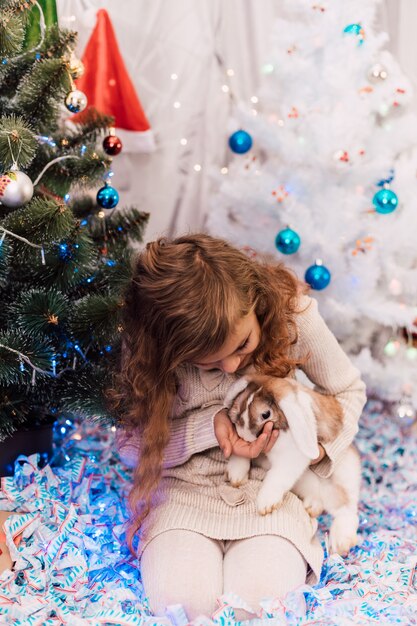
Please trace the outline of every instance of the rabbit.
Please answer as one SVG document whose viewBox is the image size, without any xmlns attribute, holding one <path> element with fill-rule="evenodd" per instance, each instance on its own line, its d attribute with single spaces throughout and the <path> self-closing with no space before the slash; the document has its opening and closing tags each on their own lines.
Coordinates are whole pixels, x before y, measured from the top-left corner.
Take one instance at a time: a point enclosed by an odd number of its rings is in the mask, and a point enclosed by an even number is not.
<svg viewBox="0 0 417 626">
<path fill-rule="evenodd" d="M 322 478 L 309 468 L 310 462 L 319 456 L 318 442 L 326 443 L 334 440 L 342 428 L 343 420 L 342 407 L 334 397 L 322 395 L 290 378 L 280 378 L 259 375 L 243 377 L 233 384 L 226 396 L 224 404 L 239 436 L 247 441 L 255 440 L 267 422 L 272 421 L 275 428 L 281 430 L 277 441 L 269 452 L 258 457 L 257 462 L 267 471 L 257 496 L 257 511 L 263 516 L 278 508 L 288 490 L 294 492 L 303 502 L 305 508 L 311 517 L 317 517 L 325 510 L 333 516 L 329 537 L 330 551 L 345 555 L 358 542 L 357 531 L 359 523 L 358 507 L 361 472 L 361 466 L 359 454 L 353 444 L 347 449 L 328 478 Z M 232 455 L 228 461 L 227 474 L 232 486 L 238 487 L 247 480 L 250 468 L 250 459 Z"/>
</svg>

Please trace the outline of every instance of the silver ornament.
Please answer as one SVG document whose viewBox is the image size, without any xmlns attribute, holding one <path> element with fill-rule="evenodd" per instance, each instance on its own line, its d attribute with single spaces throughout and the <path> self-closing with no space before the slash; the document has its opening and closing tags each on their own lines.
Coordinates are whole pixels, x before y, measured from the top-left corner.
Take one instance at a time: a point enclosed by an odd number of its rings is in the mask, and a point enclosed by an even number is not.
<svg viewBox="0 0 417 626">
<path fill-rule="evenodd" d="M 81 90 L 75 90 L 68 93 L 65 99 L 65 105 L 68 110 L 72 113 L 78 113 L 82 111 L 86 108 L 87 104 L 87 97 Z"/>
<path fill-rule="evenodd" d="M 22 206 L 29 202 L 33 195 L 33 184 L 30 178 L 23 172 L 16 170 L 12 170 L 0 176 L 0 203 L 10 208 L 17 208 Z"/>
<path fill-rule="evenodd" d="M 369 80 L 370 80 L 375 83 L 375 82 L 384 81 L 388 77 L 388 73 L 386 69 L 382 64 L 378 63 L 375 63 L 370 69 L 368 75 Z"/>
</svg>

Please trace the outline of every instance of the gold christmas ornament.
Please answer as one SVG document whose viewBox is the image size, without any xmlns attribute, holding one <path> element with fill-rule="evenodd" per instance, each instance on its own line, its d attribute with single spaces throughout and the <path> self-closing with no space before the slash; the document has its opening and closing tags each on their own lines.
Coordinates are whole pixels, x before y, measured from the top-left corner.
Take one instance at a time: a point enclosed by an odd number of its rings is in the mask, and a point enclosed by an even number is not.
<svg viewBox="0 0 417 626">
<path fill-rule="evenodd" d="M 69 61 L 69 70 L 71 75 L 73 79 L 77 79 L 83 75 L 85 70 L 84 65 L 82 61 L 76 57 L 76 55 L 72 51 Z"/>
</svg>

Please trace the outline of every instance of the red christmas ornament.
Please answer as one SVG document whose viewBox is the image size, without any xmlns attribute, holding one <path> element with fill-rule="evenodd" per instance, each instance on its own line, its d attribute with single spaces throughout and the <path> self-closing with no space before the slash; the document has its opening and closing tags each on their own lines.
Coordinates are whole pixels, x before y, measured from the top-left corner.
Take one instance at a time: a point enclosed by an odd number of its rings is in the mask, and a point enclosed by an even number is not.
<svg viewBox="0 0 417 626">
<path fill-rule="evenodd" d="M 110 134 L 110 135 L 106 137 L 103 141 L 103 148 L 106 153 L 111 156 L 115 156 L 119 154 L 122 149 L 122 143 L 120 139 L 115 135 Z"/>
</svg>

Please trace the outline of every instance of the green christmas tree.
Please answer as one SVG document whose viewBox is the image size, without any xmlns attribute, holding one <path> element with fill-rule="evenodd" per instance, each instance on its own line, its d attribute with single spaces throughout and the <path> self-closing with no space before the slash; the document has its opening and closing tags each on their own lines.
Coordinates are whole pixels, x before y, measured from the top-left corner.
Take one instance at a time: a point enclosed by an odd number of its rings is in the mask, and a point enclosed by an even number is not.
<svg viewBox="0 0 417 626">
<path fill-rule="evenodd" d="M 118 193 L 104 182 L 111 173 L 111 159 L 100 146 L 112 125 L 113 119 L 93 109 L 85 110 L 81 123 L 67 124 L 68 117 L 85 107 L 82 94 L 75 92 L 73 80 L 81 68 L 74 58 L 76 33 L 61 29 L 57 25 L 45 26 L 45 19 L 38 3 L 9 0 L 0 0 L 0 283 L 1 299 L 0 320 L 0 442 L 5 441 L 17 430 L 52 421 L 61 414 L 108 417 L 103 392 L 109 381 L 113 355 L 117 350 L 120 333 L 121 294 L 130 276 L 130 256 L 133 242 L 141 241 L 148 215 L 132 207 L 123 211 L 113 207 Z M 33 43 L 26 30 L 32 28 L 34 11 L 39 13 L 39 40 Z M 100 190 L 99 205 L 90 190 Z"/>
</svg>

